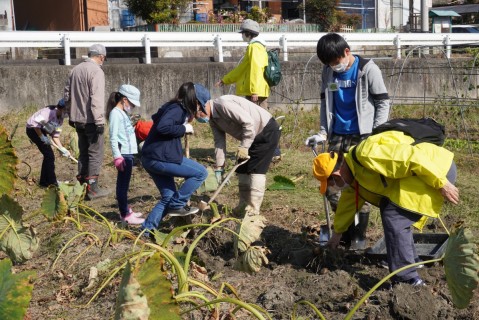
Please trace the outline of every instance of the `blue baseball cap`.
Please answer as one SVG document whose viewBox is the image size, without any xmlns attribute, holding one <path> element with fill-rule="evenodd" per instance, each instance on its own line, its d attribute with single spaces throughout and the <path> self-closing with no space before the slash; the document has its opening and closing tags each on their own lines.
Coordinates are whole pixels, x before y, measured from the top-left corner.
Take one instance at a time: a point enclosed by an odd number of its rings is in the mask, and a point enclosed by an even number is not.
<svg viewBox="0 0 479 320">
<path fill-rule="evenodd" d="M 197 83 L 195 83 L 194 86 L 197 100 L 199 101 L 203 113 L 206 113 L 205 105 L 207 101 L 211 99 L 211 96 L 209 90 L 202 85 Z"/>
</svg>

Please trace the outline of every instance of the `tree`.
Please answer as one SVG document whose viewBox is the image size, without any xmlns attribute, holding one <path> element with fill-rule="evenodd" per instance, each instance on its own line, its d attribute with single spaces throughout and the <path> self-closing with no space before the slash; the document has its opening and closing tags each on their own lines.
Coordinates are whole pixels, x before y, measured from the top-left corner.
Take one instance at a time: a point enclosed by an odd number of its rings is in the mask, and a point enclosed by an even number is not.
<svg viewBox="0 0 479 320">
<path fill-rule="evenodd" d="M 306 20 L 309 23 L 319 24 L 324 32 L 337 31 L 343 25 L 350 25 L 357 26 L 361 21 L 361 16 L 354 14 L 351 15 L 336 9 L 339 4 L 339 0 L 306 0 L 305 4 Z M 300 5 L 299 10 L 303 10 L 303 5 Z"/>
<path fill-rule="evenodd" d="M 148 23 L 178 23 L 178 19 L 179 13 L 185 10 L 187 6 L 190 1 L 186 0 L 126 0 L 126 4 L 131 12 L 136 15 L 139 16 Z"/>
</svg>

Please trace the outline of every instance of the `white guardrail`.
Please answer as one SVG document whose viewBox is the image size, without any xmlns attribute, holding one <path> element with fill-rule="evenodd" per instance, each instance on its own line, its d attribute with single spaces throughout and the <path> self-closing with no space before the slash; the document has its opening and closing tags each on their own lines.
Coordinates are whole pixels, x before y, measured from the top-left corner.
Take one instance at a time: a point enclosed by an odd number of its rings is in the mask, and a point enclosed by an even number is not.
<svg viewBox="0 0 479 320">
<path fill-rule="evenodd" d="M 223 63 L 223 48 L 230 46 L 246 46 L 237 33 L 231 32 L 227 33 L 179 32 L 71 32 L 46 31 L 9 31 L 0 33 L 0 47 L 26 47 L 63 48 L 65 53 L 65 65 L 71 65 L 70 52 L 70 47 L 88 47 L 95 43 L 101 43 L 108 47 L 145 47 L 145 60 L 146 64 L 151 64 L 151 47 L 215 47 L 218 53 L 218 61 Z M 475 43 L 479 44 L 479 34 L 437 33 L 341 33 L 351 46 L 384 46 L 396 48 L 396 59 L 401 59 L 401 51 L 405 46 L 420 47 L 440 47 L 445 50 L 447 58 L 450 58 L 451 46 Z M 264 33 L 260 34 L 270 47 L 277 45 L 282 49 L 283 61 L 288 61 L 288 47 L 316 47 L 318 39 L 326 33 Z"/>
</svg>

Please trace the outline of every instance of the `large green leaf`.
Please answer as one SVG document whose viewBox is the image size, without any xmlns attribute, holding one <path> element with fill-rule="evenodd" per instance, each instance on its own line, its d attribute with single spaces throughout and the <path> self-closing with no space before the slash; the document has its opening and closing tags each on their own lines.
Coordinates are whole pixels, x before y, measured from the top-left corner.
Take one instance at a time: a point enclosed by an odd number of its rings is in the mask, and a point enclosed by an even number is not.
<svg viewBox="0 0 479 320">
<path fill-rule="evenodd" d="M 65 182 L 60 182 L 58 187 L 59 191 L 63 194 L 68 204 L 68 209 L 71 211 L 75 209 L 79 203 L 83 201 L 86 191 L 86 184 L 81 184 L 77 181 L 71 183 Z"/>
<path fill-rule="evenodd" d="M 453 304 L 460 309 L 467 307 L 473 295 L 473 291 L 477 288 L 479 281 L 479 257 L 475 252 L 476 246 L 473 242 L 473 236 L 470 230 L 461 226 L 453 229 L 447 243 L 444 259 L 444 267 L 446 275 L 447 284 L 452 296 Z"/>
<path fill-rule="evenodd" d="M 149 307 L 152 315 L 155 315 L 154 319 L 159 320 L 177 320 L 181 319 L 179 315 L 180 311 L 178 306 L 172 297 L 172 283 L 167 278 L 163 268 L 164 261 L 159 253 L 156 253 L 140 266 L 136 277 L 141 286 L 141 288 L 147 298 Z"/>
<path fill-rule="evenodd" d="M 236 256 L 238 256 L 238 252 L 245 252 L 252 243 L 260 239 L 261 234 L 265 226 L 266 218 L 261 215 L 250 215 L 246 214 L 241 223 L 238 227 L 237 232 L 239 235 L 239 237 L 234 236 L 234 251 Z"/>
<path fill-rule="evenodd" d="M 0 250 L 5 251 L 14 262 L 19 263 L 31 258 L 34 252 L 38 247 L 38 240 L 34 228 L 23 224 L 22 220 L 23 208 L 14 200 L 5 194 L 0 197 Z"/>
<path fill-rule="evenodd" d="M 197 190 L 197 194 L 202 194 L 206 192 L 215 191 L 218 187 L 218 183 L 213 168 L 210 166 L 207 167 L 208 175 L 206 179 Z"/>
<path fill-rule="evenodd" d="M 71 154 L 76 158 L 78 158 L 79 154 L 78 137 L 77 133 L 73 131 L 72 131 L 69 136 L 70 142 L 69 141 L 69 145 L 71 152 Z"/>
<path fill-rule="evenodd" d="M 36 277 L 36 273 L 33 271 L 25 271 L 13 274 L 11 273 L 12 263 L 9 259 L 0 260 L 0 319 L 7 320 L 23 320 L 31 299 L 33 287 L 33 282 Z"/>
<path fill-rule="evenodd" d="M 10 194 L 14 187 L 14 183 L 16 178 L 16 166 L 18 163 L 18 159 L 15 152 L 5 128 L 0 125 L 0 194 Z"/>
<path fill-rule="evenodd" d="M 41 211 L 44 216 L 50 221 L 57 221 L 61 220 L 65 217 L 68 212 L 68 205 L 63 193 L 64 192 L 60 192 L 58 188 L 54 186 L 50 186 L 46 191 L 41 205 Z"/>
<path fill-rule="evenodd" d="M 290 179 L 286 177 L 277 175 L 278 176 L 274 176 L 273 181 L 274 179 L 274 183 L 268 187 L 268 190 L 294 190 L 295 188 L 295 183 Z"/>
</svg>

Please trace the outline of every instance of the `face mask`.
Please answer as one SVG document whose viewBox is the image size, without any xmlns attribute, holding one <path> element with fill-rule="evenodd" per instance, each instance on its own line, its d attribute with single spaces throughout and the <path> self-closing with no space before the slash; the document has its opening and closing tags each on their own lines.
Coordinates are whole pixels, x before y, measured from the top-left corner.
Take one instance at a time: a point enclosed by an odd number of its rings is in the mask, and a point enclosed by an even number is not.
<svg viewBox="0 0 479 320">
<path fill-rule="evenodd" d="M 332 68 L 334 72 L 341 73 L 345 72 L 347 68 L 349 63 L 347 62 L 343 63 L 340 63 L 336 65 L 331 67 Z"/>
<path fill-rule="evenodd" d="M 131 112 L 131 107 L 128 103 L 127 105 L 123 104 L 123 108 L 126 113 L 130 114 Z"/>
<path fill-rule="evenodd" d="M 242 33 L 242 38 L 244 42 L 249 42 L 251 40 L 250 37 L 247 36 L 246 33 Z"/>
<path fill-rule="evenodd" d="M 207 117 L 200 117 L 195 119 L 200 123 L 207 123 L 209 122 L 209 118 Z"/>
</svg>

